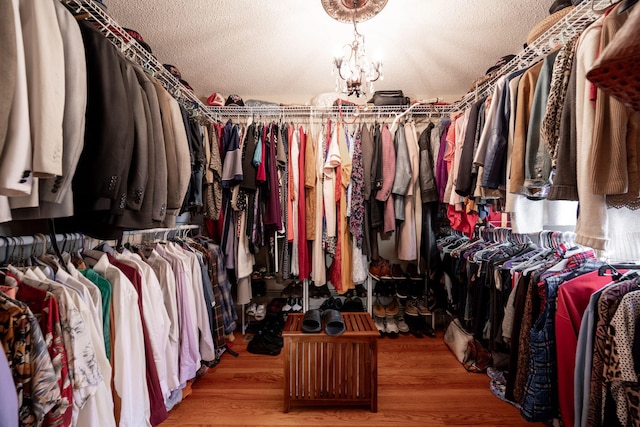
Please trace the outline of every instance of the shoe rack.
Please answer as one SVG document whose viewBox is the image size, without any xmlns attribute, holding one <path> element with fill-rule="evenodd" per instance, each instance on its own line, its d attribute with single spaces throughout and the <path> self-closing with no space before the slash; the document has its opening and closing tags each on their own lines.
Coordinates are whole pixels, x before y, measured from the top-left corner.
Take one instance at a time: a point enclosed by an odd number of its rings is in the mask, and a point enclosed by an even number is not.
<svg viewBox="0 0 640 427">
<path fill-rule="evenodd" d="M 378 276 L 373 274 L 369 270 L 367 279 L 368 301 L 367 309 L 370 314 L 374 316 L 373 308 L 374 290 L 378 282 L 382 282 L 382 281 L 394 283 L 395 282 L 400 283 L 408 280 L 414 283 L 423 285 L 422 286 L 418 286 L 422 291 L 420 295 L 411 295 L 409 291 L 404 297 L 397 295 L 392 297 L 397 299 L 400 305 L 400 310 L 405 314 L 405 306 L 408 300 L 413 300 L 426 299 L 427 295 L 427 277 L 403 274 L 401 275 L 386 275 Z M 435 312 L 430 309 L 427 313 L 423 312 L 419 314 L 427 319 L 424 319 L 429 321 L 432 331 L 436 331 L 436 321 Z M 389 296 L 382 296 L 382 298 L 392 298 Z M 380 296 L 376 296 L 376 298 L 380 298 Z"/>
<path fill-rule="evenodd" d="M 328 290 L 330 295 L 329 297 L 311 298 L 309 290 L 310 286 L 314 286 L 311 281 L 307 279 L 303 284 L 303 309 L 305 312 L 310 309 L 316 308 L 320 308 L 321 305 L 330 298 L 334 298 L 335 299 L 345 297 L 343 295 L 338 294 L 332 286 L 326 285 L 330 287 Z M 371 313 L 372 307 L 372 290 L 368 278 L 362 284 L 366 291 L 364 295 L 360 295 L 356 294 L 351 297 L 354 298 L 366 299 L 363 305 L 366 312 Z"/>
</svg>

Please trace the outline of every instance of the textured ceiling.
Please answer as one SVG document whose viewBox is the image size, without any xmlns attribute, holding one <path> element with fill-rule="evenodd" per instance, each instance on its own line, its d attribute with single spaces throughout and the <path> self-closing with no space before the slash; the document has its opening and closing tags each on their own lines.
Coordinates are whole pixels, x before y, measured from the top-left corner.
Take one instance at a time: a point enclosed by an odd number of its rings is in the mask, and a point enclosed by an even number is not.
<svg viewBox="0 0 640 427">
<path fill-rule="evenodd" d="M 331 58 L 344 44 L 352 42 L 353 25 L 337 22 L 327 15 L 319 0 L 105 0 L 107 11 L 120 25 L 137 30 L 151 47 L 160 62 L 175 65 L 200 98 L 215 92 L 240 95 L 244 100 L 253 99 L 282 103 L 308 103 L 313 96 L 335 91 L 335 81 L 331 74 Z M 547 15 L 551 1 L 523 0 L 389 0 L 387 6 L 371 20 L 358 24 L 358 29 L 366 38 L 367 55 L 371 58 L 380 56 L 384 64 L 384 80 L 376 82 L 376 89 L 401 89 L 416 100 L 439 97 L 452 102 L 466 93 L 474 80 L 480 76 L 503 55 L 520 52 L 530 29 Z"/>
</svg>

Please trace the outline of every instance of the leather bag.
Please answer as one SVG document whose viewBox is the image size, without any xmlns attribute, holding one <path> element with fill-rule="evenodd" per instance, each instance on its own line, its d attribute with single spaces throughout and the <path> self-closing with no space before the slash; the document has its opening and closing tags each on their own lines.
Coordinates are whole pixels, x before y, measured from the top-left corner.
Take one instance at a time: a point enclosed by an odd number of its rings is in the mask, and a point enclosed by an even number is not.
<svg viewBox="0 0 640 427">
<path fill-rule="evenodd" d="M 408 97 L 405 97 L 402 90 L 387 90 L 383 91 L 378 91 L 374 92 L 373 97 L 367 103 L 372 103 L 376 106 L 399 105 L 407 105 L 411 102 Z"/>
<path fill-rule="evenodd" d="M 634 110 L 640 113 L 640 76 L 639 72 L 640 64 L 640 23 L 640 7 L 636 6 L 631 9 L 630 14 L 626 22 L 618 32 L 610 43 L 603 51 L 591 70 L 587 74 L 587 78 L 602 90 Z"/>
</svg>

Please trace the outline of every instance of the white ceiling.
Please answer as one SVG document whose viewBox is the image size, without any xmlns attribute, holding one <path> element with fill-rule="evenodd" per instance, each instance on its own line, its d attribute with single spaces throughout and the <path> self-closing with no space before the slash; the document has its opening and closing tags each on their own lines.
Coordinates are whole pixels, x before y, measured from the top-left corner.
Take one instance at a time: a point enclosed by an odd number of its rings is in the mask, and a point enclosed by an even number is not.
<svg viewBox="0 0 640 427">
<path fill-rule="evenodd" d="M 137 30 L 151 47 L 160 62 L 174 64 L 199 97 L 206 97 L 213 92 L 240 95 L 244 100 L 255 99 L 280 103 L 308 103 L 313 96 L 335 91 L 335 81 L 331 73 L 331 58 L 341 46 L 352 41 L 353 25 L 335 21 L 325 12 L 320 0 L 105 0 L 107 11 L 120 25 Z M 384 64 L 384 80 L 376 82 L 376 89 L 401 89 L 414 99 L 441 98 L 453 102 L 466 93 L 474 80 L 480 76 L 503 55 L 520 52 L 531 28 L 547 16 L 551 1 L 523 0 L 389 0 L 385 8 L 371 20 L 358 24 L 359 31 L 365 35 L 367 52 L 370 58 L 380 55 Z M 361 104 L 366 100 L 353 99 Z"/>
</svg>

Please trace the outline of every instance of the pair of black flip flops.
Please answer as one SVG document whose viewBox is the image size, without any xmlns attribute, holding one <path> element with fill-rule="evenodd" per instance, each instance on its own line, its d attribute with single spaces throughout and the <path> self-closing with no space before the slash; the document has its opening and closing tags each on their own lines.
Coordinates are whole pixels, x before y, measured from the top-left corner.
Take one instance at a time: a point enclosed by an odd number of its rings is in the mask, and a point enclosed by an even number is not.
<svg viewBox="0 0 640 427">
<path fill-rule="evenodd" d="M 330 336 L 338 336 L 344 333 L 346 329 L 344 320 L 340 312 L 335 309 L 328 309 L 324 310 L 316 309 L 310 309 L 304 315 L 302 325 L 302 331 L 308 333 L 319 333 L 322 329 L 322 321 L 324 321 L 325 327 L 325 333 Z"/>
</svg>

